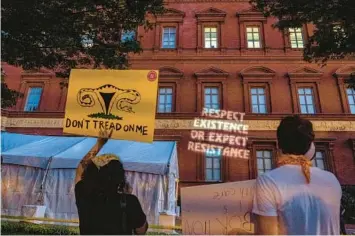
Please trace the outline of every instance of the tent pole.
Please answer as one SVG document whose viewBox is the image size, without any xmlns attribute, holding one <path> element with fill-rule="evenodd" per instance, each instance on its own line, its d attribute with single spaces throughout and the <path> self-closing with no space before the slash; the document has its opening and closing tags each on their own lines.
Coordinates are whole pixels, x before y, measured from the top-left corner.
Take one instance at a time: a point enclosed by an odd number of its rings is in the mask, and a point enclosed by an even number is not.
<svg viewBox="0 0 355 236">
<path fill-rule="evenodd" d="M 40 188 L 40 196 L 38 202 L 39 204 L 44 205 L 44 199 L 45 189 L 44 185 L 46 181 L 49 170 L 49 168 L 53 158 L 53 157 L 54 156 L 50 157 L 46 168 L 44 176 L 42 180 L 42 182 Z"/>
<path fill-rule="evenodd" d="M 179 186 L 179 179 L 176 179 L 176 191 L 175 196 L 176 194 L 175 199 L 176 203 L 178 200 L 178 196 L 179 188 L 178 190 Z"/>
</svg>

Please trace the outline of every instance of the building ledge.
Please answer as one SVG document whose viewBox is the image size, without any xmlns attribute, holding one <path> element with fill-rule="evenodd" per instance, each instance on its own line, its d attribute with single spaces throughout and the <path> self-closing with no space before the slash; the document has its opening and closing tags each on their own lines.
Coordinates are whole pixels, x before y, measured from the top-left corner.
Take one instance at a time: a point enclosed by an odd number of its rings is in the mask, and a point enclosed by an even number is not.
<svg viewBox="0 0 355 236">
<path fill-rule="evenodd" d="M 304 118 L 312 120 L 318 120 L 355 121 L 355 114 L 333 113 L 323 113 L 311 115 L 309 114 L 285 113 L 258 114 L 246 113 L 243 120 L 279 120 L 286 116 L 295 115 L 299 115 Z M 53 111 L 45 112 L 29 112 L 9 110 L 1 109 L 1 117 L 16 118 L 46 118 L 55 119 L 64 118 L 65 115 L 64 112 L 57 112 Z M 169 113 L 156 113 L 156 119 L 185 119 L 202 118 L 201 113 L 199 112 L 173 112 Z M 213 118 L 207 117 L 205 119 L 211 119 Z"/>
</svg>

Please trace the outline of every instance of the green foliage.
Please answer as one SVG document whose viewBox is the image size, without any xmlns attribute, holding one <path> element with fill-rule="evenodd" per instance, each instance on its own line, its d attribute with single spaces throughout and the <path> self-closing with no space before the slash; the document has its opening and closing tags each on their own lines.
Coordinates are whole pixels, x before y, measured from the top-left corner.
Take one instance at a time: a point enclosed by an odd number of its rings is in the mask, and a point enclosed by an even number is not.
<svg viewBox="0 0 355 236">
<path fill-rule="evenodd" d="M 343 192 L 342 199 L 342 205 L 345 210 L 344 218 L 344 222 L 347 224 L 355 224 L 355 186 L 353 185 L 354 186 L 348 185 L 350 186 L 343 186 L 342 188 Z"/>
<path fill-rule="evenodd" d="M 3 1 L 1 12 L 2 27 L 1 36 L 1 45 L 2 61 L 6 62 L 11 65 L 21 66 L 26 70 L 33 69 L 46 68 L 54 70 L 58 76 L 67 77 L 71 68 L 100 68 L 125 69 L 128 65 L 128 53 L 138 53 L 142 50 L 139 39 L 135 37 L 122 41 L 121 37 L 122 31 L 136 30 L 138 26 L 142 26 L 146 29 L 152 28 L 152 24 L 147 19 L 147 14 L 159 14 L 164 12 L 163 0 L 99 0 L 95 1 L 85 0 L 78 1 L 66 0 L 49 1 L 45 0 L 29 0 L 25 1 Z"/>
<path fill-rule="evenodd" d="M 77 227 L 60 226 L 54 225 L 35 224 L 22 222 L 16 222 L 2 221 L 1 224 L 1 234 L 10 235 L 65 235 L 78 235 L 79 233 L 79 228 Z"/>
<path fill-rule="evenodd" d="M 300 0 L 251 0 L 252 4 L 266 15 L 275 17 L 280 20 L 273 26 L 279 29 L 283 30 L 294 27 L 302 27 L 304 24 L 311 23 L 315 25 L 314 33 L 309 37 L 304 50 L 304 59 L 311 62 L 312 61 L 325 63 L 328 59 L 341 59 L 353 55 L 355 51 L 355 0 L 322 0 L 318 1 Z"/>
<path fill-rule="evenodd" d="M 9 88 L 5 82 L 5 78 L 4 80 L 5 74 L 2 68 L 1 69 L 1 107 L 4 108 L 8 108 L 13 106 L 16 105 L 17 98 L 22 97 L 23 94 Z"/>
<path fill-rule="evenodd" d="M 63 226 L 43 224 L 35 224 L 23 222 L 19 222 L 1 221 L 1 234 L 6 235 L 79 235 L 79 229 L 78 227 L 70 226 Z M 167 233 L 159 232 L 149 232 L 146 234 L 151 235 L 168 235 Z"/>
<path fill-rule="evenodd" d="M 22 94 L 14 90 L 8 88 L 7 84 L 3 82 L 1 84 L 1 107 L 4 108 L 8 108 L 13 106 L 16 105 L 17 98 L 20 97 L 21 97 Z"/>
<path fill-rule="evenodd" d="M 349 78 L 344 81 L 347 83 L 348 87 L 354 89 L 355 91 L 355 74 L 351 74 Z"/>
<path fill-rule="evenodd" d="M 122 117 L 120 117 L 110 113 L 111 114 L 99 113 L 96 113 L 88 115 L 88 117 L 93 118 L 101 118 L 115 120 L 122 120 Z"/>
</svg>

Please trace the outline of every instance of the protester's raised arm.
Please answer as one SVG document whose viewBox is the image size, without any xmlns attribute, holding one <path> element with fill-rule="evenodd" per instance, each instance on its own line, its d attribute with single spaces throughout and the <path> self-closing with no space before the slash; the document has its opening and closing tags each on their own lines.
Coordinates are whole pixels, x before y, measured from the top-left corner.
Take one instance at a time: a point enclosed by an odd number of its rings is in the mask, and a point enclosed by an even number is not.
<svg viewBox="0 0 355 236">
<path fill-rule="evenodd" d="M 82 176 L 83 173 L 87 165 L 91 159 L 97 155 L 97 154 L 106 143 L 111 136 L 113 131 L 112 129 L 110 132 L 104 131 L 100 131 L 100 136 L 95 144 L 91 149 L 83 158 L 80 162 L 76 170 L 75 184 L 79 182 L 81 180 Z"/>
</svg>

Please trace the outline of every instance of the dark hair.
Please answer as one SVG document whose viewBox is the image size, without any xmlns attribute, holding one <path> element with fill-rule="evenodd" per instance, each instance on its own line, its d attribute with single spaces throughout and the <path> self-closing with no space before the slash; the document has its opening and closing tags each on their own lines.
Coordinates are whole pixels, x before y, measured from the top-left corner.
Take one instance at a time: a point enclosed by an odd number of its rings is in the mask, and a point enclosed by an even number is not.
<svg viewBox="0 0 355 236">
<path fill-rule="evenodd" d="M 315 137 L 312 123 L 308 120 L 302 118 L 297 115 L 293 116 L 288 116 L 282 119 L 278 128 L 277 131 L 278 144 L 283 153 L 285 154 L 304 155 L 309 149 Z"/>
<path fill-rule="evenodd" d="M 123 192 L 124 190 L 126 181 L 125 176 L 125 172 L 123 166 L 121 162 L 117 160 L 111 160 L 108 164 L 98 169 L 95 164 L 91 160 L 89 163 L 85 170 L 84 170 L 82 178 L 88 193 L 96 195 L 96 196 L 109 197 L 117 193 L 118 191 Z"/>
</svg>

